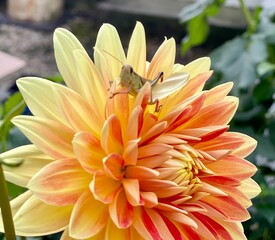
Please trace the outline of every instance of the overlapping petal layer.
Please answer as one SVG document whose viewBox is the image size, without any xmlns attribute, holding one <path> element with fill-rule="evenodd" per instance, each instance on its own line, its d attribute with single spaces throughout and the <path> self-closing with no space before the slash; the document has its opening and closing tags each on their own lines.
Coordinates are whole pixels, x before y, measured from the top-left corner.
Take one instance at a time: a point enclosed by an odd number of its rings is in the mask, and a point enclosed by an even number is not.
<svg viewBox="0 0 275 240">
<path fill-rule="evenodd" d="M 15 225 L 18 234 L 28 236 L 42 235 L 65 230 L 61 239 L 228 239 L 245 239 L 241 223 L 249 218 L 248 208 L 251 204 L 250 199 L 260 192 L 259 187 L 251 178 L 257 169 L 254 165 L 244 159 L 256 146 L 256 141 L 245 135 L 228 131 L 228 125 L 234 114 L 238 105 L 238 99 L 227 95 L 233 86 L 230 82 L 207 91 L 203 90 L 204 85 L 211 75 L 209 58 L 201 58 L 187 65 L 175 64 L 175 39 L 165 39 L 150 63 L 146 61 L 145 33 L 142 25 L 137 23 L 130 41 L 128 52 L 126 57 L 115 27 L 105 23 L 99 32 L 94 51 L 95 65 L 77 39 L 69 32 L 63 29 L 56 30 L 54 38 L 55 53 L 58 67 L 68 87 L 61 86 L 38 78 L 21 78 L 17 83 L 34 116 L 21 116 L 14 118 L 13 123 L 20 128 L 33 144 L 3 153 L 0 156 L 8 164 L 21 162 L 18 168 L 4 167 L 7 180 L 28 188 L 27 192 L 12 202 Z M 111 83 L 119 85 L 122 64 L 130 64 L 135 72 L 144 78 L 149 79 L 134 95 L 124 93 L 111 96 L 108 93 Z M 158 82 L 154 85 L 149 81 L 154 79 L 162 71 L 164 75 L 163 83 Z M 32 206 L 37 206 L 34 217 L 30 210 Z M 161 98 L 152 101 L 152 93 Z M 164 92 L 164 86 L 170 90 Z"/>
</svg>

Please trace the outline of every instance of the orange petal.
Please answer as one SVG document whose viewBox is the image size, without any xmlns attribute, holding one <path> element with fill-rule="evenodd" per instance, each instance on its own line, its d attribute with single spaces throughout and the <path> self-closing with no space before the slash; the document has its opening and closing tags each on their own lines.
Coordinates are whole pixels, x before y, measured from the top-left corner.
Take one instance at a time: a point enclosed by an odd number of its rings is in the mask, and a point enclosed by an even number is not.
<svg viewBox="0 0 275 240">
<path fill-rule="evenodd" d="M 161 122 L 156 124 L 152 127 L 152 128 L 141 136 L 141 139 L 139 144 L 145 144 L 156 138 L 161 134 L 163 133 L 163 132 L 167 127 L 167 122 Z"/>
<path fill-rule="evenodd" d="M 92 176 L 84 171 L 81 167 L 79 163 L 74 159 L 65 159 L 59 160 L 53 162 L 42 169 L 29 181 L 28 187 L 33 193 L 46 203 L 53 205 L 64 206 L 74 204 L 77 200 L 83 191 L 85 191 L 89 186 Z"/>
<path fill-rule="evenodd" d="M 124 189 L 126 197 L 129 202 L 132 206 L 136 206 L 141 205 L 140 193 L 139 182 L 137 179 L 124 178 L 122 181 L 122 182 Z"/>
<path fill-rule="evenodd" d="M 128 122 L 127 126 L 126 135 L 125 141 L 134 140 L 132 139 L 137 139 L 142 126 L 143 120 L 143 109 L 139 106 L 137 106 L 131 111 Z"/>
<path fill-rule="evenodd" d="M 171 181 L 165 180 L 152 179 L 148 180 L 144 180 L 140 181 L 140 189 L 143 191 L 154 192 L 161 189 L 164 189 L 172 187 L 176 187 L 177 185 L 177 184 Z"/>
<path fill-rule="evenodd" d="M 137 161 L 137 165 L 142 166 L 153 169 L 154 168 L 159 166 L 163 163 L 171 159 L 171 156 L 167 155 L 155 155 L 157 156 L 153 156 L 142 158 L 141 158 Z"/>
<path fill-rule="evenodd" d="M 206 106 L 210 105 L 214 103 L 223 101 L 225 98 L 229 93 L 232 89 L 233 88 L 233 84 L 232 82 L 228 82 L 217 86 L 213 88 L 208 91 L 206 91 L 206 99 L 204 105 L 205 106 Z"/>
<path fill-rule="evenodd" d="M 121 155 L 115 153 L 111 153 L 113 154 L 110 154 L 106 157 L 103 160 L 103 165 L 106 176 L 113 178 L 115 180 L 121 180 L 124 174 L 124 160 Z"/>
<path fill-rule="evenodd" d="M 133 220 L 133 208 L 128 201 L 126 197 L 125 193 L 123 189 L 121 189 L 116 195 L 113 201 L 109 205 L 109 213 L 115 225 L 119 228 L 127 228 L 132 224 Z"/>
<path fill-rule="evenodd" d="M 93 194 L 94 194 L 94 198 L 106 204 L 112 202 L 120 188 L 121 184 L 121 182 L 119 181 L 117 181 L 103 174 L 99 171 L 98 171 L 94 174 L 94 178 L 90 185 L 90 188 Z"/>
<path fill-rule="evenodd" d="M 40 149 L 45 153 L 54 158 L 70 158 L 75 157 L 72 150 L 72 146 L 71 142 L 73 138 L 74 132 L 70 129 L 63 125 L 57 122 L 47 119 L 39 118 L 31 116 L 19 116 L 14 118 L 13 118 L 12 122 L 33 142 L 35 146 L 36 146 Z"/>
<path fill-rule="evenodd" d="M 145 208 L 146 216 L 144 212 L 143 217 L 143 219 L 148 219 L 147 222 L 152 222 L 158 233 L 161 237 L 160 239 L 169 239 L 173 240 L 174 238 L 172 234 L 166 224 L 163 218 L 155 209 Z"/>
<path fill-rule="evenodd" d="M 140 89 L 138 94 L 135 99 L 135 101 L 132 108 L 139 106 L 143 109 L 145 109 L 147 105 L 150 100 L 151 96 L 151 87 L 149 82 L 146 82 L 142 88 Z"/>
<path fill-rule="evenodd" d="M 182 127 L 187 128 L 192 128 L 204 126 L 217 125 L 227 125 L 232 118 L 237 108 L 238 104 L 238 99 L 233 97 L 230 97 L 227 101 L 216 103 L 206 107 L 202 108 L 198 114 L 183 125 Z"/>
<path fill-rule="evenodd" d="M 158 203 L 158 198 L 155 193 L 151 192 L 142 192 L 141 190 L 140 195 L 141 196 L 143 203 L 144 201 L 144 207 L 148 208 L 152 208 L 156 206 Z"/>
<path fill-rule="evenodd" d="M 115 115 L 111 115 L 106 121 L 103 127 L 102 132 L 101 143 L 102 147 L 107 154 L 115 152 L 121 154 L 122 152 L 123 147 L 121 131 L 120 123 L 118 119 Z"/>
<path fill-rule="evenodd" d="M 237 221 L 244 221 L 249 219 L 250 217 L 248 211 L 235 200 L 229 196 L 222 196 L 216 197 L 212 196 L 208 196 L 200 201 L 204 202 L 224 215 L 228 220 Z"/>
<path fill-rule="evenodd" d="M 103 169 L 103 159 L 106 155 L 102 149 L 99 140 L 91 134 L 87 132 L 81 132 L 76 134 L 72 142 L 75 155 L 78 160 L 83 168 L 87 171 L 92 174 L 99 169 Z"/>
<path fill-rule="evenodd" d="M 187 225 L 193 228 L 197 229 L 198 227 L 197 223 L 191 218 L 187 215 L 182 213 L 176 212 L 163 211 L 162 214 L 168 218 L 168 219 L 178 222 L 182 224 Z"/>
<path fill-rule="evenodd" d="M 125 177 L 128 178 L 144 180 L 147 179 L 155 179 L 159 176 L 159 172 L 153 169 L 142 166 L 128 166 L 126 169 L 125 173 Z"/>
<path fill-rule="evenodd" d="M 242 146 L 245 140 L 233 133 L 227 132 L 211 140 L 199 143 L 195 145 L 194 145 L 196 149 L 199 149 L 204 151 L 219 150 L 225 149 L 226 150 L 234 150 Z"/>
<path fill-rule="evenodd" d="M 123 157 L 125 162 L 125 166 L 132 165 L 136 165 L 137 161 L 138 153 L 138 144 L 140 140 L 141 139 L 135 139 L 137 140 L 132 140 L 128 141 L 126 145 L 123 153 Z"/>
<path fill-rule="evenodd" d="M 180 89 L 180 91 L 176 93 L 177 94 L 172 96 L 174 97 L 169 98 L 166 102 L 162 107 L 160 114 L 162 116 L 166 116 L 168 112 L 172 111 L 178 103 L 182 102 L 187 99 L 191 97 L 196 95 L 196 93 L 200 93 L 203 88 L 205 83 L 211 76 L 213 72 L 211 71 L 200 74 L 193 78 L 190 77 L 190 78 L 187 83 L 184 87 Z"/>
<path fill-rule="evenodd" d="M 140 207 L 142 208 L 135 208 L 134 215 L 134 220 L 133 225 L 135 229 L 143 238 L 144 239 L 148 239 L 152 240 L 157 239 L 162 239 L 150 217 L 148 215 L 144 209 L 144 208 Z"/>
<path fill-rule="evenodd" d="M 119 120 L 122 134 L 122 138 L 123 140 L 128 138 L 128 136 L 125 136 L 125 134 L 127 127 L 129 115 L 129 98 L 130 98 L 129 94 L 118 94 L 114 96 L 114 113 L 115 115 L 118 119 Z"/>
<path fill-rule="evenodd" d="M 202 182 L 208 182 L 206 183 L 212 184 L 216 186 L 220 185 L 224 185 L 232 187 L 236 187 L 240 185 L 240 181 L 236 179 L 231 177 L 219 176 L 215 176 L 209 175 L 211 176 L 200 176 L 200 180 L 204 181 Z"/>
<path fill-rule="evenodd" d="M 99 233 L 106 224 L 109 214 L 107 205 L 103 204 L 99 201 L 95 200 L 91 193 L 89 191 L 85 191 L 78 200 L 74 207 L 71 217 L 69 227 L 69 232 L 71 237 L 78 239 L 85 239 L 94 236 Z"/>
<path fill-rule="evenodd" d="M 244 144 L 239 148 L 235 150 L 231 153 L 239 157 L 243 158 L 247 156 L 252 152 L 253 152 L 257 145 L 257 141 L 254 139 L 244 134 L 238 133 L 234 133 L 239 137 L 240 137 L 244 140 Z"/>
<path fill-rule="evenodd" d="M 183 134 L 185 134 L 179 131 L 179 130 L 184 129 L 186 129 L 185 125 L 189 123 L 190 120 L 191 122 L 194 117 L 195 119 L 196 114 L 198 114 L 202 108 L 205 97 L 203 94 L 193 97 L 188 102 L 187 100 L 187 104 L 184 101 L 182 104 L 183 106 L 182 111 L 178 117 L 175 120 L 166 130 L 166 132 L 173 131 L 173 132 L 177 132 Z"/>
<path fill-rule="evenodd" d="M 152 156 L 165 153 L 166 152 L 169 150 L 171 150 L 173 147 L 169 145 L 160 143 L 152 143 L 141 147 L 139 147 L 138 156 L 138 158 L 143 158 Z"/>
<path fill-rule="evenodd" d="M 215 173 L 221 175 L 225 177 L 231 177 L 239 180 L 243 180 L 248 178 L 252 176 L 257 170 L 257 169 L 253 164 L 248 161 L 244 160 L 244 159 L 233 156 L 229 156 L 216 162 L 212 162 L 209 164 L 207 164 L 207 168 L 208 168 Z M 226 171 L 223 170 L 226 169 Z"/>
<path fill-rule="evenodd" d="M 218 239 L 234 240 L 232 237 L 224 227 L 217 222 L 211 218 L 207 216 L 203 215 L 199 213 L 193 213 L 193 215 L 203 223 L 210 231 L 215 238 Z"/>
</svg>

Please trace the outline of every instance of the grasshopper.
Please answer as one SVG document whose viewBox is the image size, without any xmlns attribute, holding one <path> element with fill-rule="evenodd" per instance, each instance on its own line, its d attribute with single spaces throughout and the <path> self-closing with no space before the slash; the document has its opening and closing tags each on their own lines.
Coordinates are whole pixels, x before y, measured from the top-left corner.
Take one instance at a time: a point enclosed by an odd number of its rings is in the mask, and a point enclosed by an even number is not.
<svg viewBox="0 0 275 240">
<path fill-rule="evenodd" d="M 163 72 L 159 72 L 159 74 L 153 80 L 149 80 L 140 76 L 133 69 L 131 65 L 125 64 L 122 68 L 119 76 L 120 80 L 120 81 L 118 85 L 125 88 L 126 86 L 127 88 L 128 89 L 115 92 L 110 92 L 111 96 L 109 97 L 112 98 L 117 94 L 130 94 L 134 96 L 136 96 L 141 88 L 143 87 L 146 82 L 149 82 L 152 88 L 160 79 L 160 82 L 164 81 L 163 80 Z M 152 104 L 156 103 L 157 100 L 153 101 L 152 97 L 152 93 L 151 95 L 151 99 L 150 100 Z"/>
<path fill-rule="evenodd" d="M 110 81 L 111 87 L 109 90 L 109 94 L 110 94 L 109 98 L 113 98 L 116 94 L 131 94 L 132 96 L 136 96 L 141 88 L 145 85 L 146 81 L 150 83 L 151 87 L 150 101 L 149 104 L 156 104 L 156 112 L 160 112 L 159 100 L 168 96 L 179 89 L 186 84 L 189 78 L 189 73 L 177 73 L 172 75 L 163 81 L 164 76 L 164 72 L 159 72 L 156 77 L 152 80 L 147 79 L 141 76 L 133 70 L 133 67 L 127 64 L 124 64 L 119 60 L 111 54 L 103 50 L 106 53 L 118 61 L 123 65 L 119 77 L 119 81 L 118 85 L 116 83 L 116 81 Z M 116 91 L 117 86 L 122 86 L 123 89 Z M 154 98 L 152 97 L 154 93 Z M 101 51 L 96 49 L 94 50 Z"/>
</svg>

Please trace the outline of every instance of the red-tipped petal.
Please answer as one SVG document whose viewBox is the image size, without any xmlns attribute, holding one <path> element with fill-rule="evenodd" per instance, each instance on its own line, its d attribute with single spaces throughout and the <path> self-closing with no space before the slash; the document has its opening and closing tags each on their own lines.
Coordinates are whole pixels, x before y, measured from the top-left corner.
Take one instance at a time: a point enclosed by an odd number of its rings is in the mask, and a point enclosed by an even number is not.
<svg viewBox="0 0 275 240">
<path fill-rule="evenodd" d="M 102 147 L 106 153 L 120 153 L 121 155 L 123 146 L 122 139 L 121 128 L 119 120 L 115 115 L 111 115 L 106 121 L 103 127 L 102 132 L 101 143 Z"/>
<path fill-rule="evenodd" d="M 133 220 L 133 208 L 128 201 L 126 197 L 125 193 L 123 189 L 121 189 L 116 195 L 112 203 L 109 204 L 109 210 L 110 216 L 112 219 L 115 225 L 119 228 L 127 228 L 132 224 Z"/>
</svg>

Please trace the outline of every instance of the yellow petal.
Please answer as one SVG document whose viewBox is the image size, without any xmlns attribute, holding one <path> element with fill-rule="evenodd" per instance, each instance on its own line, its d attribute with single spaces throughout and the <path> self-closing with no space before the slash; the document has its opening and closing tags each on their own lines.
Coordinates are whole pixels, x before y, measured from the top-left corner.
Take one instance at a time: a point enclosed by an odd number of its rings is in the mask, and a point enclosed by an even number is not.
<svg viewBox="0 0 275 240">
<path fill-rule="evenodd" d="M 30 110 L 35 116 L 49 119 L 57 121 L 69 126 L 69 124 L 65 116 L 56 101 L 56 95 L 52 87 L 54 86 L 58 86 L 58 84 L 52 82 L 41 78 L 31 77 L 25 77 L 17 80 L 17 85 L 24 99 Z"/>
<path fill-rule="evenodd" d="M 71 237 L 78 239 L 86 239 L 93 236 L 97 234 L 103 229 L 106 224 L 109 215 L 107 206 L 99 201 L 95 200 L 92 195 L 93 194 L 88 191 L 84 192 L 75 205 L 73 210 L 69 226 L 69 232 Z"/>
<path fill-rule="evenodd" d="M 105 238 L 105 239 L 112 240 L 137 240 L 133 238 L 131 238 L 131 235 L 130 228 L 124 229 L 119 229 L 112 221 L 108 221 L 108 223 L 106 227 Z"/>
<path fill-rule="evenodd" d="M 25 187 L 29 181 L 33 176 L 35 174 L 42 168 L 53 161 L 53 159 L 47 155 L 43 153 L 33 145 L 27 145 L 25 146 L 18 147 L 4 153 L 0 154 L 0 157 L 5 163 L 10 164 L 19 163 L 19 165 L 15 167 L 10 167 L 6 165 L 3 165 L 6 180 L 20 186 Z"/>
<path fill-rule="evenodd" d="M 37 146 L 40 150 L 54 158 L 59 158 L 74 157 L 71 141 L 72 141 L 74 133 L 73 134 L 72 130 L 57 122 L 51 120 L 29 116 L 20 116 L 13 118 L 12 122 Z"/>
<path fill-rule="evenodd" d="M 97 112 L 89 106 L 88 102 L 83 99 L 80 95 L 66 87 L 60 85 L 54 89 L 56 93 L 58 101 L 57 101 L 66 116 L 72 127 L 76 132 L 85 131 L 92 132 L 95 136 L 99 137 L 103 123 L 101 117 L 97 115 Z"/>
<path fill-rule="evenodd" d="M 18 212 L 20 208 L 32 195 L 33 194 L 29 191 L 27 191 L 17 197 L 11 201 L 10 202 L 11 209 L 13 217 L 17 212 Z M 0 211 L 0 232 L 4 232 L 3 220 L 2 217 L 1 212 L 1 208 Z M 18 235 L 22 235 L 24 234 L 20 234 L 20 232 L 16 231 L 16 234 Z"/>
<path fill-rule="evenodd" d="M 175 42 L 176 41 L 172 38 L 168 39 L 165 39 L 164 41 L 155 54 L 149 66 L 149 68 L 147 72 L 147 78 L 151 80 L 155 78 L 159 73 L 159 72 L 163 72 L 164 74 L 164 79 L 168 78 L 172 73 L 175 59 L 176 46 Z"/>
<path fill-rule="evenodd" d="M 77 67 L 75 63 L 77 60 L 74 55 L 74 50 L 80 50 L 86 53 L 85 49 L 83 47 L 76 37 L 72 33 L 65 29 L 59 28 L 54 31 L 54 47 L 55 57 L 59 71 L 67 85 L 67 86 L 81 94 L 83 89 L 81 89 L 82 85 L 78 83 L 81 81 L 78 75 Z"/>
<path fill-rule="evenodd" d="M 37 236 L 46 235 L 58 232 L 63 230 L 68 225 L 72 209 L 72 206 L 60 207 L 48 205 L 44 203 L 35 196 L 31 196 L 30 198 L 26 200 L 17 212 L 14 217 L 14 222 L 16 230 L 18 235 L 27 236 Z"/>
<path fill-rule="evenodd" d="M 103 24 L 98 33 L 97 39 L 96 41 L 95 48 L 99 50 L 100 51 L 102 55 L 100 55 L 98 51 L 94 51 L 94 58 L 96 66 L 99 68 L 100 72 L 103 72 L 102 63 L 100 62 L 104 61 L 107 61 L 107 63 L 110 69 L 111 69 L 112 79 L 108 79 L 110 80 L 108 81 L 113 80 L 119 76 L 121 69 L 122 65 L 126 62 L 126 59 L 124 51 L 118 34 L 116 28 L 109 24 Z M 105 60 L 103 58 L 104 56 Z"/>
<path fill-rule="evenodd" d="M 190 74 L 190 79 L 202 73 L 207 72 L 210 70 L 211 60 L 209 57 L 203 57 L 195 60 L 184 66 L 179 64 L 175 64 L 173 71 L 174 73 L 179 72 L 186 72 Z"/>
<path fill-rule="evenodd" d="M 126 63 L 132 66 L 135 72 L 141 76 L 145 76 L 146 66 L 146 49 L 145 32 L 143 26 L 140 22 L 137 22 L 134 30 L 131 37 L 129 44 Z"/>
<path fill-rule="evenodd" d="M 109 84 L 109 80 L 107 81 L 102 78 L 98 70 L 92 61 L 89 57 L 85 52 L 79 50 L 75 50 L 74 53 L 75 57 L 77 58 L 76 65 L 78 72 L 80 81 L 78 83 L 82 85 L 81 88 L 82 91 L 80 95 L 88 101 L 90 105 L 94 110 L 94 112 L 99 114 L 101 118 L 99 119 L 104 119 L 104 114 L 107 92 L 110 87 Z"/>
<path fill-rule="evenodd" d="M 252 179 L 250 178 L 247 179 L 241 182 L 241 185 L 237 188 L 240 190 L 244 193 L 250 198 L 253 198 L 260 194 L 261 190 L 260 186 Z"/>
<path fill-rule="evenodd" d="M 182 74 L 173 75 L 168 78 L 164 81 L 160 83 L 158 83 L 152 87 L 152 98 L 153 102 L 156 100 L 160 100 L 170 95 L 171 95 L 178 90 L 180 90 L 187 82 L 189 78 L 189 74 L 185 73 L 180 73 Z"/>
</svg>

